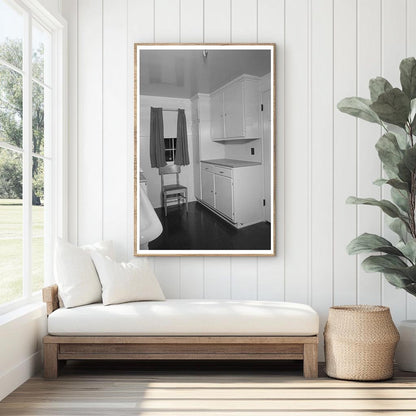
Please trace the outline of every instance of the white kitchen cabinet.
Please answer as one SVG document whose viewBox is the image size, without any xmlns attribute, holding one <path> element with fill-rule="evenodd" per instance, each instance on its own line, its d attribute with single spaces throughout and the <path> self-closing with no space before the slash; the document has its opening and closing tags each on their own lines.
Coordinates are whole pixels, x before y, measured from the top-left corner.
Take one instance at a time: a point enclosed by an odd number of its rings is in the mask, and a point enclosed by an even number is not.
<svg viewBox="0 0 416 416">
<path fill-rule="evenodd" d="M 220 91 L 211 95 L 211 134 L 212 138 L 224 138 L 224 110 L 223 93 L 224 92 Z"/>
<path fill-rule="evenodd" d="M 200 201 L 214 212 L 233 225 L 237 228 L 240 228 L 263 221 L 263 189 L 262 185 L 263 175 L 263 166 L 259 164 L 244 162 L 246 166 L 227 167 L 213 163 L 201 162 L 201 179 L 202 197 Z"/>
<path fill-rule="evenodd" d="M 202 200 L 207 204 L 212 207 L 215 207 L 214 183 L 214 174 L 204 168 L 203 164 L 201 164 L 201 192 Z"/>
<path fill-rule="evenodd" d="M 244 115 L 244 81 L 239 81 L 231 84 L 226 88 L 224 90 L 224 121 L 226 136 L 228 138 L 237 138 L 245 136 Z"/>
<path fill-rule="evenodd" d="M 260 103 L 257 77 L 242 75 L 242 76 L 220 88 L 210 95 L 211 104 L 211 139 L 215 141 L 254 139 L 260 138 L 259 121 L 259 117 Z"/>
<path fill-rule="evenodd" d="M 231 178 L 217 174 L 214 174 L 215 203 L 215 208 L 227 217 L 233 220 L 234 219 L 233 206 L 233 181 Z"/>
</svg>

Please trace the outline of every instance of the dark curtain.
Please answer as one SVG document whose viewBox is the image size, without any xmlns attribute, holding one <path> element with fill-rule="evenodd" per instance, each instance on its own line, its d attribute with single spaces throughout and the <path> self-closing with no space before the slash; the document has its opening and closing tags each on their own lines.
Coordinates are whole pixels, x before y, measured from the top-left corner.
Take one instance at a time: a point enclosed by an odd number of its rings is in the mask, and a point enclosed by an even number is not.
<svg viewBox="0 0 416 416">
<path fill-rule="evenodd" d="M 164 139 L 163 113 L 162 108 L 157 108 L 151 107 L 150 128 L 150 155 L 151 167 L 156 168 L 166 166 L 165 154 Z"/>
<path fill-rule="evenodd" d="M 187 133 L 186 118 L 184 109 L 178 109 L 177 128 L 177 134 L 176 153 L 174 161 L 175 165 L 189 165 L 189 161 L 188 142 Z"/>
</svg>

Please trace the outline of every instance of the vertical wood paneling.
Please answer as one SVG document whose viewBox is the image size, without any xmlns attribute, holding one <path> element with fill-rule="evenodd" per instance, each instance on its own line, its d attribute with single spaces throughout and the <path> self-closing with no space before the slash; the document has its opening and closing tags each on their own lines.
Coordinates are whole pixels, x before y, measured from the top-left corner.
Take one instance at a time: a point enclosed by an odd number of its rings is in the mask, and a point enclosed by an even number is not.
<svg viewBox="0 0 416 416">
<path fill-rule="evenodd" d="M 333 206 L 334 210 L 334 244 L 333 248 L 334 264 L 334 291 L 333 295 L 335 304 L 355 304 L 357 300 L 356 269 L 357 259 L 353 256 L 348 256 L 345 249 L 347 245 L 356 235 L 356 207 L 345 203 L 347 196 L 356 194 L 357 179 L 356 174 L 356 120 L 352 117 L 335 110 L 334 117 L 334 176 L 333 180 L 334 194 Z M 334 0 L 334 106 L 344 97 L 356 95 L 356 1 Z"/>
<path fill-rule="evenodd" d="M 257 299 L 257 258 L 245 257 L 247 258 L 232 258 L 231 267 L 231 299 Z"/>
<path fill-rule="evenodd" d="M 207 257 L 205 260 L 205 268 L 204 272 L 205 278 L 205 298 L 214 299 L 227 299 L 231 298 L 231 280 L 230 259 L 225 257 Z"/>
<path fill-rule="evenodd" d="M 126 83 L 124 77 L 120 77 L 120 73 L 127 73 L 128 52 L 127 35 L 127 0 L 121 0 L 116 3 L 111 0 L 103 0 L 103 7 L 103 239 L 113 239 L 117 257 L 125 259 L 128 247 L 126 243 L 127 221 L 127 178 L 127 141 L 122 139 L 127 136 L 126 114 L 127 110 L 127 96 Z"/>
<path fill-rule="evenodd" d="M 191 298 L 195 299 L 204 298 L 204 259 L 201 257 L 192 257 L 188 258 L 181 258 L 180 277 L 180 286 L 181 290 L 180 297 L 183 298 Z"/>
<path fill-rule="evenodd" d="M 78 94 L 69 94 L 68 99 L 68 169 L 69 173 L 68 190 L 68 238 L 71 243 L 78 244 L 78 237 L 77 233 L 78 227 L 78 149 Z M 78 9 L 78 4 L 72 0 L 63 0 L 62 5 L 62 13 L 66 18 L 68 25 L 68 91 L 76 91 L 78 83 Z"/>
<path fill-rule="evenodd" d="M 102 1 L 90 0 L 78 1 L 78 148 L 78 242 L 81 244 L 93 242 L 102 239 L 102 215 L 103 205 L 102 192 L 103 186 L 102 163 L 102 80 Z"/>
<path fill-rule="evenodd" d="M 232 30 L 231 37 L 232 42 L 257 42 L 257 0 L 240 0 L 232 2 L 231 13 L 231 26 Z"/>
<path fill-rule="evenodd" d="M 285 71 L 285 91 L 291 91 L 285 95 L 285 136 L 291 139 L 285 141 L 285 218 L 285 301 L 308 302 L 309 250 L 309 202 L 308 185 L 309 181 L 308 160 L 309 139 L 307 122 L 309 111 L 309 105 L 308 98 L 309 94 L 308 71 L 309 66 L 308 37 L 308 0 L 295 0 L 286 3 Z M 296 182 L 291 181 L 296 177 Z"/>
<path fill-rule="evenodd" d="M 368 81 L 381 73 L 381 0 L 369 0 L 364 2 L 358 2 L 357 21 L 358 46 L 357 57 L 357 78 L 358 96 L 366 98 L 370 97 Z M 381 195 L 381 189 L 373 184 L 374 180 L 381 176 L 381 165 L 374 147 L 382 132 L 378 125 L 359 120 L 357 134 L 357 191 L 359 196 L 380 199 Z M 359 255 L 358 259 L 357 302 L 363 304 L 381 304 L 381 277 L 379 273 L 366 273 L 361 266 L 361 262 L 368 255 Z M 358 206 L 357 231 L 358 236 L 365 232 L 381 235 L 381 213 L 378 208 L 365 206 Z"/>
<path fill-rule="evenodd" d="M 179 42 L 180 13 L 179 0 L 154 0 L 155 4 L 155 42 Z"/>
<path fill-rule="evenodd" d="M 284 62 L 285 32 L 285 0 L 259 0 L 258 5 L 258 41 L 276 43 L 276 72 L 275 76 L 276 98 L 276 156 L 275 160 L 277 173 L 276 180 L 277 197 L 275 202 L 276 206 L 276 242 L 277 256 L 272 258 L 260 257 L 258 260 L 258 295 L 259 299 L 268 299 L 283 300 L 285 291 L 284 288 L 284 264 L 285 260 L 284 243 L 284 186 L 285 164 L 284 151 L 285 147 L 284 120 L 285 109 L 284 102 L 285 92 L 284 71 L 285 67 Z"/>
<path fill-rule="evenodd" d="M 179 276 L 180 276 L 180 263 L 178 258 L 174 259 L 174 258 L 165 257 L 161 258 L 154 259 L 154 272 L 157 277 L 161 287 L 164 293 L 167 298 L 180 298 L 181 292 L 181 288 Z"/>
<path fill-rule="evenodd" d="M 231 14 L 230 7 L 230 0 L 204 0 L 204 42 L 230 42 L 230 18 Z"/>
<path fill-rule="evenodd" d="M 400 86 L 400 79 L 399 66 L 401 59 L 405 58 L 406 50 L 406 0 L 382 0 L 382 73 L 384 77 L 390 81 L 393 86 Z M 383 285 L 382 302 L 391 308 L 391 312 L 394 320 L 399 321 L 406 318 L 406 294 L 403 290 L 398 290 L 383 279 Z M 384 232 L 388 239 L 395 236 L 386 226 Z M 390 191 L 386 189 L 384 197 L 389 198 Z"/>
<path fill-rule="evenodd" d="M 332 257 L 333 235 L 333 212 L 332 208 L 333 194 L 332 172 L 333 168 L 333 64 L 333 0 L 315 0 L 311 12 L 310 22 L 311 90 L 311 120 L 310 171 L 311 179 L 310 183 L 311 205 L 311 277 L 310 298 L 312 306 L 322 317 L 326 317 L 329 308 L 332 304 L 332 283 L 333 261 Z M 321 319 L 320 324 L 322 333 L 326 319 Z"/>
<path fill-rule="evenodd" d="M 204 19 L 203 10 L 203 0 L 180 0 L 180 11 L 181 15 L 180 22 L 180 42 L 185 43 L 194 43 L 203 42 L 203 23 Z"/>
<path fill-rule="evenodd" d="M 416 16 L 416 2 L 413 0 L 407 0 L 407 20 L 406 24 L 407 32 L 407 40 L 406 44 L 407 46 L 406 57 L 416 57 L 416 26 L 414 23 L 414 16 Z M 415 297 L 407 293 L 407 319 L 416 319 L 416 297 Z"/>
</svg>

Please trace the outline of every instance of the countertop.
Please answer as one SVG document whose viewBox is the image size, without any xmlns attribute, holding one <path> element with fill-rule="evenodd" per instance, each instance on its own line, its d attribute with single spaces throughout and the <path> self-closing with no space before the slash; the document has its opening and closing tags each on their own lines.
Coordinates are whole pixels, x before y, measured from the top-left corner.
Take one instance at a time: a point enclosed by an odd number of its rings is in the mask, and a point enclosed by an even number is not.
<svg viewBox="0 0 416 416">
<path fill-rule="evenodd" d="M 259 162 L 254 162 L 238 160 L 230 159 L 214 159 L 210 160 L 201 160 L 201 162 L 219 165 L 222 166 L 233 168 L 245 167 L 252 166 L 261 165 L 261 163 Z"/>
</svg>

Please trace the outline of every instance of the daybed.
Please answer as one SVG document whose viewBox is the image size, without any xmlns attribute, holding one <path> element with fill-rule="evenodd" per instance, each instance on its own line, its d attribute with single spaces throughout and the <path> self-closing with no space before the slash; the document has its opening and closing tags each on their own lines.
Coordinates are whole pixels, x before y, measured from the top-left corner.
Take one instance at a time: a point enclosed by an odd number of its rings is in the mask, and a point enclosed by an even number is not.
<svg viewBox="0 0 416 416">
<path fill-rule="evenodd" d="M 136 302 L 105 306 L 99 303 L 71 308 L 59 308 L 58 289 L 56 285 L 43 288 L 43 298 L 47 305 L 48 321 L 48 335 L 44 337 L 44 378 L 57 378 L 59 366 L 69 359 L 132 359 L 136 360 L 159 359 L 185 359 L 189 360 L 202 359 L 230 360 L 234 359 L 265 360 L 303 360 L 304 377 L 309 378 L 317 378 L 317 350 L 319 326 L 319 319 L 317 313 L 307 305 L 283 302 L 261 301 L 211 300 L 176 300 Z"/>
</svg>

